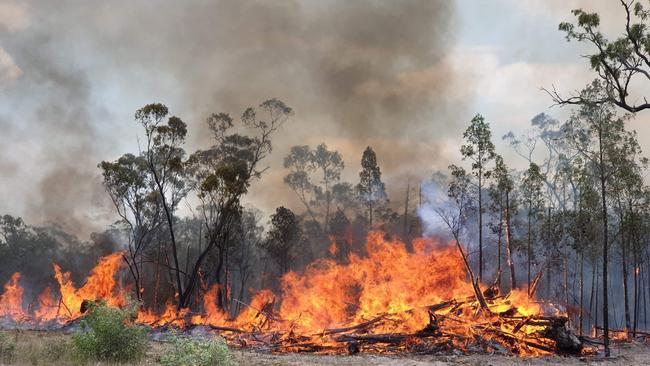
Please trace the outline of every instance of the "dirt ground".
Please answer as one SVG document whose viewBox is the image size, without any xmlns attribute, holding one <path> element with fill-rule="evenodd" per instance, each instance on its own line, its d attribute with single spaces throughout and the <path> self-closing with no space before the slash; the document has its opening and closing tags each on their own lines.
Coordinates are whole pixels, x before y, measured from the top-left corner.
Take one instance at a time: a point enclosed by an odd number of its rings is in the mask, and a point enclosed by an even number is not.
<svg viewBox="0 0 650 366">
<path fill-rule="evenodd" d="M 414 356 L 384 356 L 367 354 L 363 355 L 339 355 L 289 354 L 273 354 L 243 349 L 231 349 L 235 360 L 239 366 L 377 366 L 437 366 L 456 365 L 479 366 L 496 366 L 525 365 L 542 366 L 561 365 L 565 366 L 578 365 L 628 365 L 632 366 L 650 365 L 650 342 L 644 343 L 637 341 L 623 343 L 615 342 L 612 347 L 612 355 L 611 359 L 605 359 L 601 356 L 579 357 L 562 357 L 558 356 L 535 358 L 522 358 L 497 355 L 478 355 Z M 10 365 L 52 365 L 79 366 L 76 362 L 72 363 L 68 362 L 53 363 L 42 350 L 47 350 L 46 345 L 56 340 L 69 339 L 70 336 L 59 332 L 14 331 L 10 333 L 18 346 L 18 359 Z M 136 363 L 120 366 L 140 366 L 159 365 L 158 360 L 164 349 L 164 344 L 152 341 L 144 360 Z M 92 365 L 109 366 L 105 362 Z"/>
<path fill-rule="evenodd" d="M 442 366 L 451 365 L 484 366 L 496 366 L 525 365 L 542 366 L 561 365 L 565 366 L 576 365 L 620 365 L 631 366 L 650 365 L 650 343 L 629 342 L 631 343 L 617 343 L 613 345 L 611 358 L 605 360 L 602 356 L 580 357 L 564 357 L 556 356 L 536 358 L 522 358 L 497 355 L 421 356 L 410 356 L 406 357 L 369 355 L 339 356 L 300 354 L 289 354 L 275 355 L 243 350 L 233 350 L 234 356 L 240 365 L 253 366 L 349 366 Z"/>
</svg>

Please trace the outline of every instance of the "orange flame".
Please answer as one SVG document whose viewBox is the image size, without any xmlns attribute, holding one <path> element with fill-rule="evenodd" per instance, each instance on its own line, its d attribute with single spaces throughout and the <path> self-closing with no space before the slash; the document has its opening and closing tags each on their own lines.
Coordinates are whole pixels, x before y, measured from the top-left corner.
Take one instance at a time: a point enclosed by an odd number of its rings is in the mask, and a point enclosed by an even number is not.
<svg viewBox="0 0 650 366">
<path fill-rule="evenodd" d="M 0 314 L 6 317 L 19 320 L 25 318 L 26 315 L 22 306 L 24 289 L 18 283 L 21 277 L 20 273 L 16 272 L 11 277 L 8 283 L 4 287 L 4 291 L 0 299 Z"/>
<path fill-rule="evenodd" d="M 188 308 L 178 311 L 170 299 L 161 313 L 147 308 L 139 311 L 136 321 L 154 326 L 172 325 L 182 327 L 188 324 L 235 328 L 247 331 L 260 331 L 267 330 L 287 334 L 318 335 L 329 329 L 347 327 L 381 317 L 388 320 L 374 324 L 371 333 L 398 333 L 413 334 L 423 329 L 431 320 L 428 306 L 452 299 L 475 303 L 473 286 L 467 278 L 463 262 L 454 245 L 443 245 L 432 239 L 417 239 L 412 243 L 413 251 L 409 253 L 405 244 L 395 239 L 387 239 L 381 231 L 368 234 L 365 257 L 351 253 L 344 264 L 338 263 L 333 259 L 322 259 L 313 263 L 301 274 L 290 272 L 282 277 L 280 302 L 276 304 L 276 296 L 269 290 L 259 291 L 235 320 L 217 306 L 218 286 L 213 284 L 203 295 L 203 313 L 193 315 Z M 126 292 L 115 279 L 122 264 L 122 253 L 115 253 L 102 258 L 92 270 L 84 285 L 78 288 L 73 283 L 70 274 L 54 264 L 54 276 L 58 284 L 58 297 L 48 286 L 38 298 L 37 309 L 29 314 L 23 310 L 23 289 L 19 286 L 20 274 L 16 272 L 6 285 L 0 300 L 0 315 L 22 322 L 32 315 L 37 322 L 54 321 L 62 323 L 80 317 L 83 300 L 103 300 L 110 306 L 124 306 L 126 301 Z M 496 314 L 507 313 L 519 319 L 547 312 L 547 307 L 529 298 L 526 291 L 514 290 L 509 295 L 492 298 L 487 303 L 489 311 L 477 313 L 478 306 L 461 307 L 452 314 L 450 308 L 436 314 L 450 318 L 470 319 L 470 323 L 460 321 L 453 332 L 472 338 L 476 329 L 497 326 L 505 333 L 531 335 L 542 330 L 541 326 L 531 325 L 524 321 L 515 327 L 511 323 L 499 322 Z M 326 345 L 326 336 L 318 339 Z M 558 310 L 549 305 L 556 315 Z"/>
</svg>

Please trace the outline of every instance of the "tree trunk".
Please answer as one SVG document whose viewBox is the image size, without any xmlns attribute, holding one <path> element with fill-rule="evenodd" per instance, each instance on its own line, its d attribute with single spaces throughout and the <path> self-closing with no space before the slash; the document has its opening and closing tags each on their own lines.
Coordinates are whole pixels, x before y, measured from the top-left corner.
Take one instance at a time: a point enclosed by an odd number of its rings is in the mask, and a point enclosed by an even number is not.
<svg viewBox="0 0 650 366">
<path fill-rule="evenodd" d="M 584 253 L 585 252 L 581 251 L 580 262 L 580 268 L 579 291 L 579 299 L 580 303 L 579 318 L 579 328 L 578 326 L 579 335 L 582 336 L 583 334 L 583 325 L 584 319 L 583 315 L 584 311 Z"/>
<path fill-rule="evenodd" d="M 482 227 L 483 229 L 482 222 L 482 216 L 483 212 L 482 207 L 482 170 L 483 169 L 479 168 L 478 181 L 478 206 L 479 210 L 478 214 L 479 232 L 479 265 L 478 282 L 481 283 L 483 276 L 483 254 Z"/>
<path fill-rule="evenodd" d="M 606 178 L 604 162 L 604 157 L 603 134 L 602 128 L 598 129 L 599 149 L 599 157 L 600 177 L 602 208 L 603 234 L 603 259 L 602 263 L 603 269 L 602 275 L 603 289 L 603 320 L 605 357 L 610 357 L 609 336 L 609 320 L 608 297 L 608 218 L 608 214 L 606 198 Z"/>
<path fill-rule="evenodd" d="M 178 293 L 181 294 L 183 293 L 181 278 L 181 271 L 178 258 L 177 247 L 173 225 L 173 215 L 167 203 L 164 193 L 164 189 L 153 164 L 151 156 L 149 164 L 158 190 L 165 214 L 170 235 L 170 240 L 172 247 L 172 255 L 174 262 L 174 267 L 173 271 Z M 177 305 L 177 310 L 183 309 L 180 300 Z"/>
<path fill-rule="evenodd" d="M 628 278 L 627 263 L 626 256 L 627 258 L 626 249 L 626 245 L 622 240 L 622 266 L 623 280 L 624 302 L 625 325 L 625 329 L 628 333 L 631 329 L 631 322 L 628 292 Z"/>
<path fill-rule="evenodd" d="M 410 241 L 408 237 L 408 213 L 410 184 L 407 183 L 407 187 L 405 201 L 404 211 L 403 230 L 403 239 L 409 251 L 412 251 L 411 245 Z"/>
<path fill-rule="evenodd" d="M 639 288 L 638 284 L 639 280 L 639 266 L 638 259 L 637 250 L 635 250 L 634 255 L 634 310 L 633 329 L 633 336 L 636 336 L 636 332 L 638 323 L 639 310 L 638 312 L 639 304 L 638 298 L 639 292 Z"/>
<path fill-rule="evenodd" d="M 502 265 L 501 261 L 502 257 L 502 243 L 503 221 L 504 219 L 503 210 L 500 210 L 499 214 L 498 239 L 498 244 L 497 253 L 498 257 L 497 262 L 497 272 L 498 278 L 496 279 L 498 288 L 500 292 L 502 291 L 501 284 Z M 500 201 L 501 199 L 500 205 L 504 204 L 503 203 L 503 199 L 501 196 Z"/>
<path fill-rule="evenodd" d="M 568 279 L 568 254 L 565 247 L 565 254 L 563 259 L 564 269 L 564 296 L 565 308 L 569 310 Z M 572 320 L 570 316 L 568 319 L 568 324 L 571 325 Z"/>
<path fill-rule="evenodd" d="M 599 291 L 598 280 L 600 271 L 596 270 L 594 279 L 595 283 L 595 296 L 594 311 L 595 315 L 594 326 L 595 332 L 594 336 L 596 337 L 598 336 L 599 316 Z"/>
<path fill-rule="evenodd" d="M 531 221 L 532 217 L 531 212 L 532 207 L 531 206 L 531 201 L 529 198 L 528 203 L 528 240 L 526 244 L 526 259 L 528 263 L 528 295 L 530 295 L 530 265 L 532 254 L 532 249 L 531 251 L 532 246 L 531 243 L 532 239 L 531 234 L 531 226 L 532 228 Z"/>
<path fill-rule="evenodd" d="M 510 226 L 509 203 L 509 194 L 510 193 L 506 192 L 506 209 L 505 213 L 506 227 L 506 245 L 507 259 L 508 265 L 510 269 L 510 277 L 511 291 L 517 287 L 516 282 L 514 263 L 512 259 L 511 233 Z"/>
</svg>

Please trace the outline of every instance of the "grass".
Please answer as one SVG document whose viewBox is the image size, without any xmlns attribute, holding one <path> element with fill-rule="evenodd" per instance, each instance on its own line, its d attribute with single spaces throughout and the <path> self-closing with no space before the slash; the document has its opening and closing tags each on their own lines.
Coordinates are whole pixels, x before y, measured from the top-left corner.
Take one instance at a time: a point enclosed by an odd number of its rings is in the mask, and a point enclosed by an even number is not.
<svg viewBox="0 0 650 366">
<path fill-rule="evenodd" d="M 98 365 L 105 366 L 142 366 L 157 365 L 164 366 L 161 360 L 165 357 L 168 359 L 173 358 L 177 345 L 169 342 L 149 342 L 144 357 L 137 361 L 130 361 L 125 363 L 88 361 L 80 360 L 73 345 L 73 336 L 55 331 L 30 331 L 13 330 L 9 331 L 0 331 L 0 342 L 7 341 L 14 347 L 10 361 L 0 359 L 0 365 L 37 366 L 94 366 Z M 219 353 L 228 351 L 219 340 L 215 340 L 218 344 Z M 210 347 L 204 348 L 199 344 L 198 349 L 211 349 Z"/>
</svg>

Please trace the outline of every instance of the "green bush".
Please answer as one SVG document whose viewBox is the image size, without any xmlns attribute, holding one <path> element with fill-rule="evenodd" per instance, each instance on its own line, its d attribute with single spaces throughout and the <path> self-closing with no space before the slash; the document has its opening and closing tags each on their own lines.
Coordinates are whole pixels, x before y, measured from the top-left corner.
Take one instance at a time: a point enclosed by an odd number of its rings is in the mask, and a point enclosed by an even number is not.
<svg viewBox="0 0 650 366">
<path fill-rule="evenodd" d="M 164 366 L 230 366 L 235 364 L 224 340 L 220 338 L 208 340 L 197 340 L 179 336 L 171 336 L 167 338 L 171 345 L 166 350 L 160 361 Z"/>
<path fill-rule="evenodd" d="M 16 345 L 14 341 L 10 339 L 10 336 L 4 332 L 0 332 L 0 363 L 9 363 L 13 362 L 15 355 Z"/>
<path fill-rule="evenodd" d="M 81 330 L 73 335 L 73 343 L 76 353 L 81 359 L 102 361 L 123 362 L 138 360 L 144 356 L 147 344 L 147 329 L 132 322 L 136 308 L 128 309 L 113 308 L 101 305 L 91 307 L 89 314 L 81 321 Z"/>
</svg>

